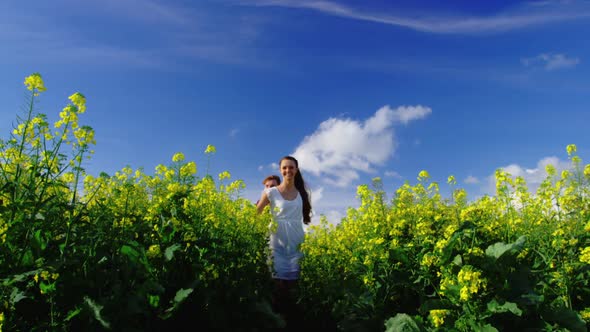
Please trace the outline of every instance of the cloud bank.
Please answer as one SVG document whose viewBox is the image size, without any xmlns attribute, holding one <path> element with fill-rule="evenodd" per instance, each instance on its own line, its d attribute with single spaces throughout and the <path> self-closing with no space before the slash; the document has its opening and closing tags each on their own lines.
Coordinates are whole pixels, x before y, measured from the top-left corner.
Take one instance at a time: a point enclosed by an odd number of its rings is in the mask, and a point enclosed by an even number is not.
<svg viewBox="0 0 590 332">
<path fill-rule="evenodd" d="M 315 132 L 304 138 L 303 142 L 296 148 L 293 156 L 298 159 L 303 170 L 319 177 L 326 183 L 341 187 L 347 186 L 359 177 L 359 173 L 373 173 L 375 166 L 381 165 L 389 159 L 393 154 L 397 145 L 394 135 L 394 126 L 401 124 L 405 125 L 414 120 L 423 119 L 433 111 L 429 107 L 421 106 L 403 106 L 393 109 L 386 105 L 376 111 L 374 115 L 362 122 L 350 119 L 331 118 L 321 123 Z"/>
</svg>

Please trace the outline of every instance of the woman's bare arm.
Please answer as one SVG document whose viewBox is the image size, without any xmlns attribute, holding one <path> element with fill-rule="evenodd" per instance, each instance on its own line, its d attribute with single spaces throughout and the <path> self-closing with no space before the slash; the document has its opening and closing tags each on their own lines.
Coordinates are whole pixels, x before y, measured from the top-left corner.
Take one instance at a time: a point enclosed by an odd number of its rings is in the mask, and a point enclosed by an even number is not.
<svg viewBox="0 0 590 332">
<path fill-rule="evenodd" d="M 257 204 L 257 209 L 258 213 L 261 213 L 267 205 L 269 205 L 270 202 L 266 193 L 266 192 L 263 191 L 261 195 L 261 197 Z"/>
</svg>

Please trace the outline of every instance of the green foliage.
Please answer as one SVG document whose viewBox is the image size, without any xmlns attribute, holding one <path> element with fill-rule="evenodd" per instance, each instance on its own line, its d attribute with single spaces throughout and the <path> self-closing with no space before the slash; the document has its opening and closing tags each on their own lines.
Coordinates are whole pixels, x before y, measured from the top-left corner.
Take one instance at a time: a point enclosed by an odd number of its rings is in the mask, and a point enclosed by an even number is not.
<svg viewBox="0 0 590 332">
<path fill-rule="evenodd" d="M 344 330 L 355 320 L 354 330 L 375 330 L 376 322 L 401 322 L 408 325 L 411 320 L 423 322 L 425 330 L 492 331 L 522 329 L 562 329 L 586 331 L 590 315 L 590 245 L 590 165 L 582 168 L 578 156 L 570 155 L 573 168 L 558 179 L 549 167 L 547 178 L 535 194 L 528 193 L 524 181 L 499 170 L 496 175 L 498 192 L 496 196 L 486 196 L 469 203 L 464 199 L 466 192 L 455 188 L 452 199 L 442 199 L 436 183 L 428 183 L 428 173 L 421 172 L 416 185 L 405 184 L 398 189 L 389 203 L 384 198 L 384 193 L 378 181 L 372 189 L 367 186 L 358 186 L 360 206 L 350 210 L 337 227 L 324 223 L 314 228 L 303 245 L 304 259 L 302 263 L 301 300 L 307 306 L 316 306 L 311 314 L 318 318 L 329 316 Z M 397 315 L 395 320 L 388 319 L 395 312 L 405 312 L 407 316 Z"/>
<path fill-rule="evenodd" d="M 152 176 L 126 167 L 112 176 L 102 173 L 98 178 L 87 174 L 82 166 L 94 143 L 94 134 L 91 128 L 78 123 L 86 108 L 84 96 L 74 93 L 56 123 L 50 126 L 44 115 L 35 112 L 40 92 L 45 90 L 40 75 L 34 74 L 25 81 L 30 90 L 26 113 L 19 118 L 9 139 L 0 142 L 0 293 L 0 312 L 5 330 L 41 331 L 52 330 L 158 330 L 184 326 L 187 322 L 203 328 L 216 327 L 225 329 L 254 330 L 261 324 L 267 327 L 280 326 L 281 322 L 269 308 L 272 286 L 267 260 L 268 215 L 258 215 L 253 205 L 239 196 L 244 184 L 240 181 L 228 182 L 230 174 L 225 172 L 217 184 L 209 174 L 198 178 L 196 164 L 185 160 L 183 154 L 174 154 L 170 166 L 159 165 Z"/>
</svg>

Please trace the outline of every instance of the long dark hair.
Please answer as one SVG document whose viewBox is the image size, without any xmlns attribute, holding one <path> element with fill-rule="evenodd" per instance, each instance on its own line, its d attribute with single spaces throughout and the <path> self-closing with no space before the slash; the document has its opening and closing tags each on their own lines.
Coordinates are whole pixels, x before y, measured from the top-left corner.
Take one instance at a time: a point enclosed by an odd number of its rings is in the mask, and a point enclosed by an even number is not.
<svg viewBox="0 0 590 332">
<path fill-rule="evenodd" d="M 290 160 L 294 162 L 297 168 L 297 173 L 294 179 L 294 184 L 300 195 L 302 199 L 303 205 L 303 221 L 307 226 L 311 221 L 311 205 L 308 192 L 307 192 L 304 180 L 299 169 L 298 162 L 294 157 L 290 156 L 284 156 L 279 163 L 279 167 L 283 160 Z"/>
</svg>

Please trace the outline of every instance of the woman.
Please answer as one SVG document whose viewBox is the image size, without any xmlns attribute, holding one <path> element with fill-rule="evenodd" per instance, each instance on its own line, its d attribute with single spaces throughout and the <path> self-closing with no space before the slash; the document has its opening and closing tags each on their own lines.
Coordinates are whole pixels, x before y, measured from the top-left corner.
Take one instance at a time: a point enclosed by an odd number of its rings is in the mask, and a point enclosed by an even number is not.
<svg viewBox="0 0 590 332">
<path fill-rule="evenodd" d="M 290 310 L 284 307 L 292 306 L 292 299 L 289 299 L 289 294 L 300 274 L 299 260 L 303 257 L 299 246 L 303 242 L 305 234 L 303 224 L 309 224 L 311 220 L 311 206 L 309 196 L 302 176 L 299 170 L 297 161 L 294 157 L 286 156 L 280 160 L 279 167 L 283 180 L 278 186 L 264 189 L 256 208 L 260 214 L 266 206 L 270 204 L 272 214 L 277 225 L 276 230 L 270 234 L 270 245 L 273 267 L 272 277 L 276 280 L 276 291 L 273 300 L 273 305 L 277 311 L 288 316 Z"/>
</svg>

